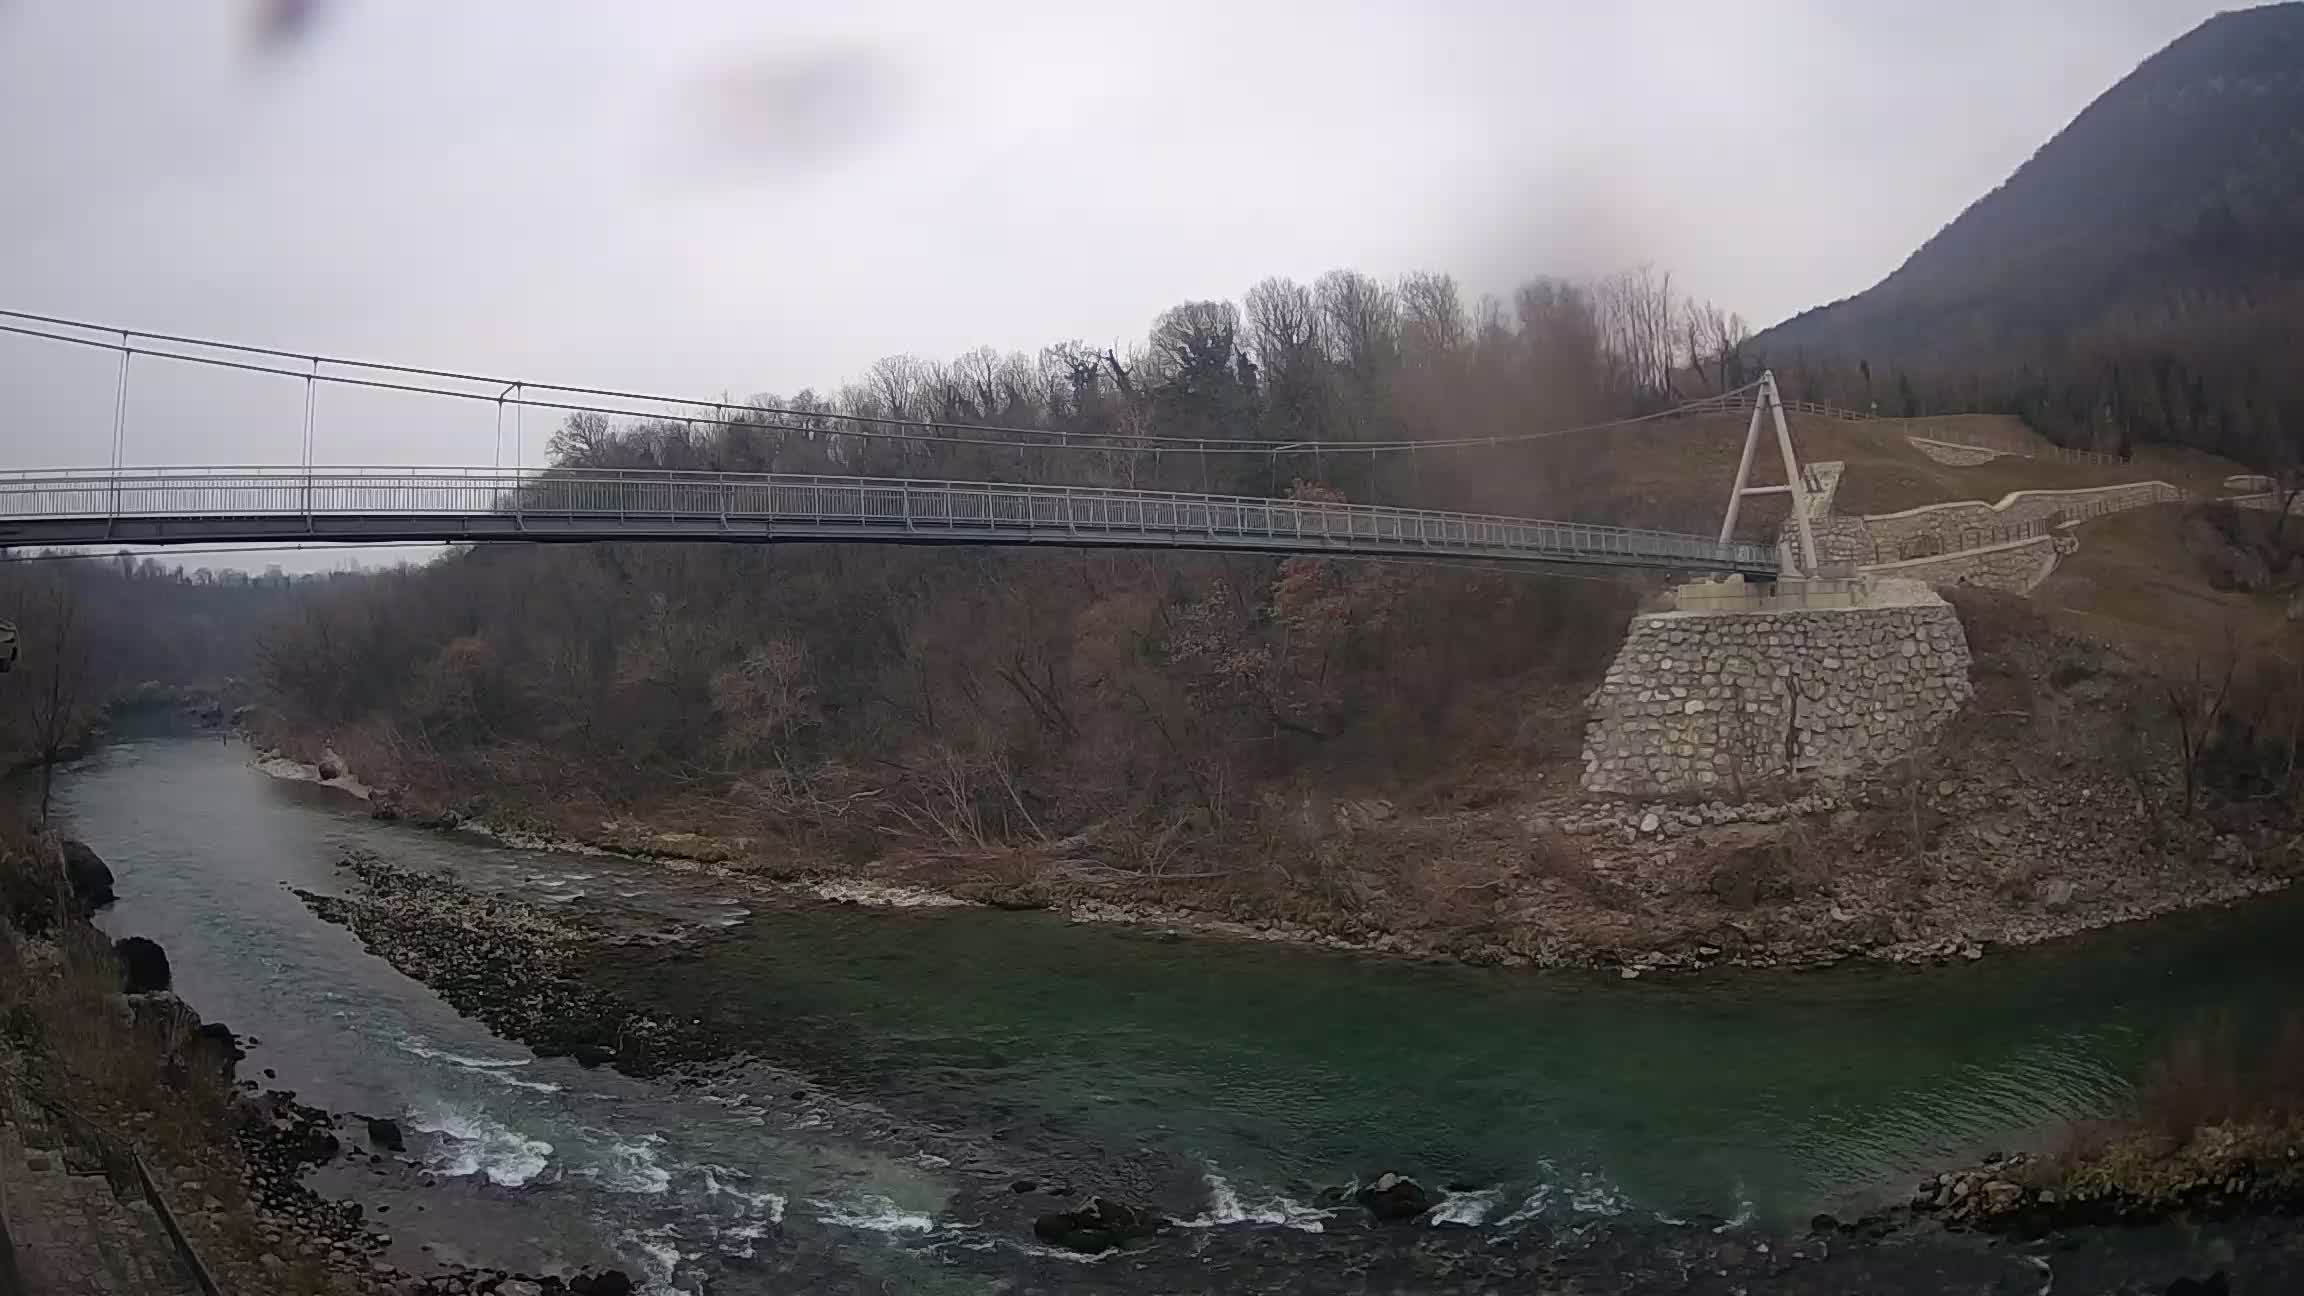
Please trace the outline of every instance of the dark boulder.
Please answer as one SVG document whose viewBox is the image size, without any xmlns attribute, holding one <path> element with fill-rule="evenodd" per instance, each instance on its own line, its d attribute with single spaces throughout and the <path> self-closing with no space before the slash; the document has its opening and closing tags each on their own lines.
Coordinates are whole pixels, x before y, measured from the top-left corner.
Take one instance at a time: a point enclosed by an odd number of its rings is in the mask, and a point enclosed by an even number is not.
<svg viewBox="0 0 2304 1296">
<path fill-rule="evenodd" d="M 1433 1204 L 1428 1193 L 1414 1179 L 1386 1172 L 1372 1183 L 1357 1189 L 1354 1199 L 1380 1221 L 1398 1221 L 1414 1219 L 1429 1210 Z"/>
<path fill-rule="evenodd" d="M 113 874 L 101 858 L 83 842 L 66 838 L 60 843 L 67 882 L 83 910 L 91 912 L 115 901 Z"/>
<path fill-rule="evenodd" d="M 2166 1288 L 2167 1296 L 2228 1296 L 2229 1284 L 2224 1270 L 2213 1271 L 2206 1279 L 2195 1279 L 2188 1277 L 2179 1277 Z"/>
<path fill-rule="evenodd" d="M 1157 1218 L 1147 1209 L 1118 1203 L 1102 1197 L 1093 1197 L 1079 1210 L 1042 1215 L 1034 1221 L 1034 1234 L 1046 1243 L 1086 1254 L 1100 1253 L 1153 1233 L 1158 1227 Z"/>
<path fill-rule="evenodd" d="M 324 1165 L 341 1153 L 342 1144 L 335 1134 L 319 1121 L 302 1117 L 275 1122 L 276 1144 L 292 1163 Z"/>
<path fill-rule="evenodd" d="M 405 1148 L 403 1132 L 394 1120 L 381 1118 L 369 1118 L 366 1123 L 370 1146 L 392 1152 L 403 1152 Z"/>
<path fill-rule="evenodd" d="M 594 1043 L 578 1043 L 570 1049 L 569 1054 L 579 1065 L 588 1069 L 612 1062 L 617 1058 L 617 1051 L 611 1047 Z"/>
<path fill-rule="evenodd" d="M 567 1290 L 575 1296 L 631 1296 L 635 1289 L 630 1278 L 620 1269 L 608 1269 L 596 1274 L 578 1275 L 567 1282 Z"/>
<path fill-rule="evenodd" d="M 344 773 L 344 767 L 339 759 L 331 753 L 323 756 L 317 764 L 317 772 L 320 779 L 324 781 L 339 779 Z"/>
<path fill-rule="evenodd" d="M 115 953 L 121 967 L 123 992 L 129 994 L 161 992 L 171 990 L 172 976 L 166 954 L 158 943 L 143 937 L 128 937 L 115 942 Z"/>
<path fill-rule="evenodd" d="M 219 1022 L 200 1024 L 195 1032 L 200 1048 L 205 1051 L 215 1065 L 229 1076 L 238 1062 L 246 1057 L 231 1029 Z"/>
</svg>

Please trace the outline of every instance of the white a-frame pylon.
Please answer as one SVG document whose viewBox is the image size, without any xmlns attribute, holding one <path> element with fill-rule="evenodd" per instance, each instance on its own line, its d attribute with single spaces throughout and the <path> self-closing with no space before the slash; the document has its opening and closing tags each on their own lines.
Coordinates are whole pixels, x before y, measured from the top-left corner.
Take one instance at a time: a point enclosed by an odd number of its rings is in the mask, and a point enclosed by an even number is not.
<svg viewBox="0 0 2304 1296">
<path fill-rule="evenodd" d="M 1760 381 L 1754 408 L 1719 538 L 1724 545 L 1732 539 L 1742 500 L 1747 496 L 1785 494 L 1790 496 L 1792 517 L 1799 537 L 1798 555 L 1785 554 L 1785 576 L 1800 579 L 1815 574 L 1818 558 L 1809 512 L 1809 500 L 1772 370 L 1765 371 Z M 1753 487 L 1748 484 L 1765 417 L 1773 416 L 1773 428 L 1786 479 L 1786 485 Z"/>
</svg>

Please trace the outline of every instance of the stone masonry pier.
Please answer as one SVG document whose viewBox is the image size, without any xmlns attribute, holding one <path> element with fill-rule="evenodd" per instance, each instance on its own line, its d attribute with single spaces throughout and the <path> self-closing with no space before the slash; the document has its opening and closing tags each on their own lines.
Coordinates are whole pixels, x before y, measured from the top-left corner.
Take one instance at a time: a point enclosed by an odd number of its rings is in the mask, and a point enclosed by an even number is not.
<svg viewBox="0 0 2304 1296">
<path fill-rule="evenodd" d="M 1681 587 L 1671 610 L 1638 614 L 1603 682 L 1590 698 L 1583 785 L 1593 792 L 1630 796 L 1737 795 L 1761 783 L 1845 774 L 1895 760 L 1923 747 L 1972 694 L 1965 636 L 1953 608 L 1921 582 L 1885 578 L 1753 585 L 1733 578 Z"/>
</svg>

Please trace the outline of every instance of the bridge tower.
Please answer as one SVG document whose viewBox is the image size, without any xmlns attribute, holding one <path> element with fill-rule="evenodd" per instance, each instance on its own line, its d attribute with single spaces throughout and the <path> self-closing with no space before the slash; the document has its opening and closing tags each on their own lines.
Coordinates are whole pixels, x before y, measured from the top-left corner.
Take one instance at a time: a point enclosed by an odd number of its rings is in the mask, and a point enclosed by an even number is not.
<svg viewBox="0 0 2304 1296">
<path fill-rule="evenodd" d="M 1744 497 L 1783 494 L 1790 496 L 1792 517 L 1799 539 L 1796 554 L 1784 545 L 1782 577 L 1802 580 L 1815 575 L 1819 558 L 1809 514 L 1809 498 L 1798 457 L 1794 449 L 1773 370 L 1763 373 L 1719 538 L 1722 544 L 1731 541 Z M 1770 417 L 1785 476 L 1784 486 L 1751 486 L 1749 482 L 1755 454 L 1762 436 L 1763 420 Z"/>
</svg>

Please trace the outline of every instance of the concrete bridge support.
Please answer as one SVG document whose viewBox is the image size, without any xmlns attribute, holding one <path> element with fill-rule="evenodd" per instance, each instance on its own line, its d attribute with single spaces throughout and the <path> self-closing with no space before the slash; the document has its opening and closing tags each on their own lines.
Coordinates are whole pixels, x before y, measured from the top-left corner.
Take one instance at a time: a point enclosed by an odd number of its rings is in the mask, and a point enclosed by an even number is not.
<svg viewBox="0 0 2304 1296">
<path fill-rule="evenodd" d="M 1788 581 L 1769 586 L 1732 579 L 1680 587 L 1671 610 L 1639 614 L 1603 682 L 1590 698 L 1583 785 L 1592 792 L 1630 796 L 1737 796 L 1768 782 L 1842 775 L 1895 760 L 1925 746 L 1972 695 L 1965 635 L 1952 607 L 1920 582 L 1882 579 Z"/>
</svg>

